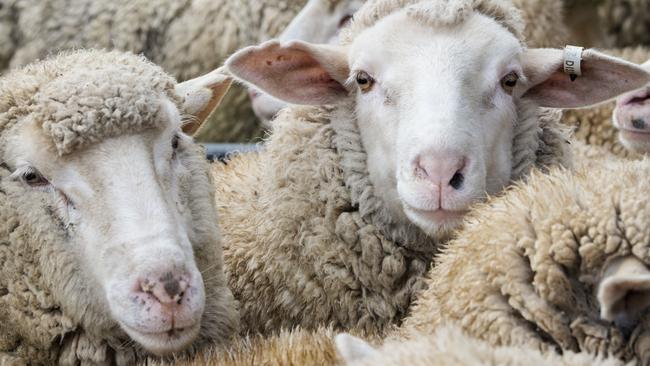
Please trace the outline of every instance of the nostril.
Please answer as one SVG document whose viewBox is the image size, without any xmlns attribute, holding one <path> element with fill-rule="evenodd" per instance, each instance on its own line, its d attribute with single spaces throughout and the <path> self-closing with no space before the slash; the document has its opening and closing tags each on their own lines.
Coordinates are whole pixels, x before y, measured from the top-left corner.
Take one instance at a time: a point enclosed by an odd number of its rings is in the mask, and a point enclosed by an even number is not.
<svg viewBox="0 0 650 366">
<path fill-rule="evenodd" d="M 640 118 L 634 118 L 636 119 L 632 119 L 632 126 L 636 129 L 645 129 L 646 125 L 644 119 Z"/>
<path fill-rule="evenodd" d="M 458 190 L 461 188 L 464 181 L 464 176 L 461 172 L 457 171 L 453 176 L 449 183 L 450 186 L 455 189 Z"/>
</svg>

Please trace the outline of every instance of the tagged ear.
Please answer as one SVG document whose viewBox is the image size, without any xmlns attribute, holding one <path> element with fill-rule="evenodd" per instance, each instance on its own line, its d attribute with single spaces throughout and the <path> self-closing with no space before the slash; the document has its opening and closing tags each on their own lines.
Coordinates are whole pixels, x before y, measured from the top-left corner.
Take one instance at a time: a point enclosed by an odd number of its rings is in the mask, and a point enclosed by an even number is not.
<svg viewBox="0 0 650 366">
<path fill-rule="evenodd" d="M 372 356 L 379 352 L 376 350 L 367 343 L 361 339 L 345 333 L 335 336 L 335 343 L 339 354 L 345 363 L 346 364 L 357 362 Z"/>
<path fill-rule="evenodd" d="M 183 131 L 189 135 L 193 135 L 218 107 L 229 88 L 233 80 L 224 72 L 223 68 L 219 68 L 205 75 L 177 84 L 175 88 L 176 93 L 184 99 L 182 107 L 184 113 L 192 115 L 194 118 L 183 126 Z"/>
<path fill-rule="evenodd" d="M 242 49 L 233 55 L 226 61 L 226 65 L 231 73 L 238 78 L 277 98 L 290 103 L 308 105 L 335 104 L 347 97 L 348 93 L 344 85 L 349 73 L 346 48 L 340 46 L 326 45 L 316 45 L 298 41 L 282 44 L 277 41 L 269 41 L 257 46 L 253 46 Z"/>
<path fill-rule="evenodd" d="M 633 256 L 629 256 L 616 259 L 607 266 L 604 272 L 603 277 L 598 287 L 598 291 L 597 298 L 600 304 L 601 312 L 601 318 L 606 320 L 613 321 L 620 327 L 628 327 L 632 326 L 637 322 L 639 318 L 650 306 L 650 272 L 643 262 Z"/>
<path fill-rule="evenodd" d="M 540 107 L 563 108 L 574 108 L 583 107 L 599 103 L 615 97 L 620 94 L 641 87 L 650 81 L 650 74 L 638 65 L 589 49 L 582 51 L 581 74 L 572 80 L 571 76 L 564 72 L 564 51 L 559 49 L 527 49 L 523 56 L 523 69 L 528 82 L 524 84 L 523 98 L 533 99 Z"/>
</svg>

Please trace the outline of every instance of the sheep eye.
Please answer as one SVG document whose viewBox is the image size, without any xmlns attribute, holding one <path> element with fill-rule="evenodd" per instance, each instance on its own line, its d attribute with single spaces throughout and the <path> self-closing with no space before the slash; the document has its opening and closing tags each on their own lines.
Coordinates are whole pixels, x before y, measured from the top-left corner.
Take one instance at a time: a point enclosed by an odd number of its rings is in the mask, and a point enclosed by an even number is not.
<svg viewBox="0 0 650 366">
<path fill-rule="evenodd" d="M 176 150 L 178 148 L 179 144 L 179 139 L 180 139 L 178 135 L 175 135 L 172 140 L 171 145 L 172 149 Z"/>
<path fill-rule="evenodd" d="M 31 186 L 41 186 L 49 184 L 49 183 L 38 171 L 29 169 L 22 174 L 22 178 L 24 182 Z"/>
<path fill-rule="evenodd" d="M 352 20 L 353 16 L 349 14 L 347 14 L 341 18 L 339 22 L 338 27 L 340 29 L 347 25 Z"/>
<path fill-rule="evenodd" d="M 518 79 L 519 78 L 517 74 L 513 72 L 509 72 L 501 81 L 501 85 L 504 90 L 509 94 L 512 94 L 512 92 L 517 83 Z"/>
<path fill-rule="evenodd" d="M 356 81 L 359 87 L 362 92 L 367 92 L 371 89 L 374 84 L 374 79 L 365 72 L 363 71 L 362 71 L 356 74 Z"/>
</svg>

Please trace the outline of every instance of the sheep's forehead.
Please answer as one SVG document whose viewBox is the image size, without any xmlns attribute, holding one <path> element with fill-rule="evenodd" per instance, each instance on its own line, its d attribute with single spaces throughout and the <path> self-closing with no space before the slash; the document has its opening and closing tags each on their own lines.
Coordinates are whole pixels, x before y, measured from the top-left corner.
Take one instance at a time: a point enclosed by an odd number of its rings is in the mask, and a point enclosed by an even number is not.
<svg viewBox="0 0 650 366">
<path fill-rule="evenodd" d="M 170 101 L 175 99 L 168 83 L 161 85 L 153 85 L 144 75 L 136 74 L 129 68 L 120 69 L 119 65 L 105 70 L 84 70 L 64 75 L 48 83 L 35 95 L 32 116 L 42 127 L 43 133 L 50 137 L 59 155 L 64 155 L 111 137 L 136 133 L 153 128 L 163 128 L 171 121 L 170 108 L 175 108 Z"/>
<path fill-rule="evenodd" d="M 485 79 L 491 83 L 499 78 L 506 67 L 515 62 L 522 48 L 518 40 L 508 31 L 490 18 L 477 14 L 458 26 L 434 29 L 407 21 L 409 16 L 403 12 L 390 15 L 360 34 L 351 45 L 349 56 L 349 62 L 353 70 L 363 70 L 369 72 L 389 88 L 408 82 L 411 90 L 421 85 L 440 89 L 440 85 L 447 80 L 454 80 L 473 89 Z M 391 47 L 382 47 L 383 44 L 391 44 Z M 483 33 L 480 38 L 476 33 Z"/>
</svg>

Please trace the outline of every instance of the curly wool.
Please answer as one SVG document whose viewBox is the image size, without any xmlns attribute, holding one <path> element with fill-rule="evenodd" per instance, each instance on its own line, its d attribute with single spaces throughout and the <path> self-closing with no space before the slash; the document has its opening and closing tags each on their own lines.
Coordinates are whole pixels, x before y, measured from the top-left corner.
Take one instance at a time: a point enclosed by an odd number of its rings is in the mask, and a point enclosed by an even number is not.
<svg viewBox="0 0 650 366">
<path fill-rule="evenodd" d="M 413 334 L 411 339 L 403 341 L 388 341 L 374 354 L 356 361 L 346 363 L 347 366 L 398 366 L 402 365 L 417 366 L 446 366 L 450 365 L 461 366 L 472 366 L 476 365 L 493 366 L 604 366 L 623 366 L 623 362 L 613 359 L 603 359 L 584 353 L 566 352 L 562 355 L 551 352 L 541 352 L 535 349 L 520 346 L 516 347 L 494 347 L 485 342 L 465 335 L 457 328 L 444 326 L 436 330 L 435 334 L 419 333 Z"/>
<path fill-rule="evenodd" d="M 639 155 L 626 149 L 620 142 L 618 138 L 618 130 L 613 126 L 612 119 L 612 114 L 615 107 L 615 102 L 613 101 L 589 108 L 570 110 L 564 110 L 562 119 L 565 124 L 575 127 L 574 138 L 578 141 L 582 142 L 588 145 L 601 147 L 610 152 L 615 156 L 626 158 L 638 158 Z M 635 63 L 642 63 L 650 59 L 650 49 L 643 47 L 630 47 L 632 48 L 614 49 L 606 50 L 606 53 L 616 56 Z"/>
<path fill-rule="evenodd" d="M 453 24 L 461 21 L 474 10 L 495 19 L 522 41 L 534 47 L 560 47 L 565 44 L 568 32 L 567 28 L 564 22 L 564 11 L 563 0 L 557 0 L 540 2 L 535 0 L 459 0 L 449 1 L 415 0 L 372 0 L 365 6 L 357 12 L 351 25 L 342 31 L 342 42 L 347 45 L 362 31 L 396 10 L 406 7 L 410 9 L 409 15 L 415 20 L 427 24 Z"/>
<path fill-rule="evenodd" d="M 595 291 L 602 270 L 608 260 L 619 256 L 633 255 L 645 263 L 650 264 L 650 227 L 646 224 L 650 219 L 650 205 L 644 200 L 650 169 L 650 160 L 634 161 L 611 160 L 575 173 L 558 169 L 547 174 L 533 173 L 527 182 L 510 189 L 507 194 L 479 207 L 469 215 L 463 231 L 442 252 L 427 279 L 428 290 L 422 293 L 400 332 L 404 334 L 416 331 L 430 332 L 444 324 L 456 324 L 469 334 L 485 340 L 493 345 L 514 345 L 523 344 L 542 349 L 552 349 L 614 356 L 624 360 L 647 360 L 648 318 L 643 318 L 641 324 L 627 340 L 613 324 L 602 321 Z"/>
<path fill-rule="evenodd" d="M 622 47 L 633 46 L 641 44 L 646 45 L 650 45 L 650 7 L 650 1 L 646 0 L 603 0 L 598 7 L 598 12 L 600 24 L 604 31 L 607 44 L 610 47 Z"/>
<path fill-rule="evenodd" d="M 49 192 L 33 190 L 11 177 L 11 172 L 5 164 L 0 164 L 0 363 L 42 365 L 109 364 L 132 364 L 146 353 L 137 346 L 125 347 L 129 338 L 109 315 L 109 311 L 96 297 L 96 284 L 87 277 L 75 248 L 69 242 L 74 229 L 64 224 L 53 208 L 57 206 L 56 197 Z M 136 133 L 156 125 L 155 104 L 145 107 L 140 104 L 165 96 L 180 108 L 180 101 L 173 92 L 175 81 L 141 56 L 116 52 L 92 51 L 69 52 L 15 71 L 0 79 L 0 146 L 4 147 L 24 123 L 39 121 L 44 142 L 52 142 L 39 148 L 51 150 L 53 155 L 81 153 L 80 149 L 107 138 Z M 193 180 L 180 183 L 179 190 L 186 193 L 197 233 L 192 239 L 198 267 L 211 294 L 207 299 L 199 337 L 193 346 L 197 349 L 208 344 L 225 341 L 236 331 L 238 320 L 233 299 L 226 287 L 219 246 L 219 236 L 214 224 L 217 216 L 213 206 L 212 183 L 209 178 L 203 149 L 196 146 L 183 153 Z M 5 161 L 5 152 L 0 149 L 0 161 Z M 85 79 L 85 87 L 74 83 Z"/>
<path fill-rule="evenodd" d="M 397 222 L 390 214 L 381 196 L 376 194 L 368 175 L 365 153 L 353 113 L 353 104 L 335 108 L 293 107 L 282 112 L 274 122 L 274 130 L 263 152 L 237 156 L 224 165 L 215 164 L 213 174 L 217 191 L 216 199 L 224 241 L 224 254 L 230 285 L 240 304 L 244 332 L 271 332 L 298 325 L 310 329 L 325 324 L 344 329 L 358 328 L 375 334 L 404 317 L 415 294 L 424 288 L 422 279 L 439 244 L 408 222 Z M 521 119 L 517 124 L 513 146 L 513 180 L 522 178 L 531 168 L 557 164 L 568 165 L 569 159 L 564 131 L 559 125 L 558 113 L 522 106 Z"/>
<path fill-rule="evenodd" d="M 15 68 L 59 51 L 80 48 L 102 48 L 141 53 L 180 80 L 189 79 L 218 68 L 225 58 L 242 46 L 258 43 L 279 34 L 304 4 L 305 0 L 248 1 L 234 0 L 191 0 L 169 1 L 129 0 L 102 1 L 88 0 L 11 0 L 3 2 L 0 8 L 0 71 L 6 67 Z M 244 88 L 238 88 L 224 100 L 224 106 L 200 132 L 199 136 L 217 141 L 239 141 L 261 136 L 261 128 L 253 113 Z M 233 114 L 238 115 L 236 119 L 230 118 Z"/>
<path fill-rule="evenodd" d="M 271 337 L 256 336 L 251 338 L 247 337 L 236 340 L 225 348 L 215 348 L 188 361 L 174 362 L 175 366 L 206 366 L 210 365 L 229 366 L 270 365 L 301 365 L 396 366 L 400 365 L 421 366 L 464 366 L 484 365 L 503 366 L 555 366 L 623 366 L 622 362 L 614 359 L 603 359 L 584 353 L 577 354 L 570 352 L 560 355 L 550 352 L 543 353 L 537 350 L 521 347 L 495 347 L 464 334 L 455 327 L 443 327 L 432 334 L 421 333 L 406 341 L 387 341 L 372 355 L 354 362 L 345 363 L 337 352 L 333 339 L 336 333 L 329 329 L 318 329 L 314 331 L 307 331 L 300 329 L 285 331 Z M 372 339 L 371 343 L 381 343 L 381 341 Z M 152 366 L 163 365 L 163 363 L 153 363 Z"/>
</svg>

